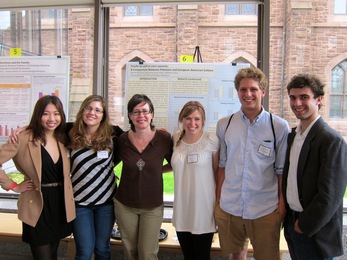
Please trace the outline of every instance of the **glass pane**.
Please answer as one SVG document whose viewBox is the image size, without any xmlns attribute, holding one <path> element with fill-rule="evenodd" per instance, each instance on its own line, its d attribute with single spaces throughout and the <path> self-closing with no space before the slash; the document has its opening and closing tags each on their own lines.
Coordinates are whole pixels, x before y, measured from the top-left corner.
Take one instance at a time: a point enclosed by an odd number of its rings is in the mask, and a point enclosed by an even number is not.
<svg viewBox="0 0 347 260">
<path fill-rule="evenodd" d="M 331 89 L 331 93 L 337 93 L 342 94 L 343 91 L 344 77 L 345 74 L 343 69 L 339 66 L 336 66 L 332 71 L 332 80 Z"/>
<path fill-rule="evenodd" d="M 226 4 L 225 13 L 227 15 L 236 15 L 240 14 L 240 5 L 238 4 Z"/>
<path fill-rule="evenodd" d="M 345 71 L 347 68 L 347 61 L 345 61 L 347 60 L 343 61 L 339 64 Z"/>
<path fill-rule="evenodd" d="M 344 103 L 342 104 L 344 104 L 343 109 L 343 116 L 342 116 L 345 120 L 347 117 L 347 95 L 345 95 L 343 99 L 344 99 Z"/>
<path fill-rule="evenodd" d="M 125 6 L 124 9 L 124 15 L 127 16 L 134 16 L 138 15 L 137 6 L 133 5 L 129 6 Z"/>
<path fill-rule="evenodd" d="M 94 31 L 94 8 L 83 8 L 71 9 L 47 9 L 37 10 L 31 9 L 27 10 L 5 11 L 0 11 L 0 56 L 9 58 L 11 48 L 17 48 L 21 49 L 21 55 L 24 59 L 28 56 L 51 56 L 55 57 L 60 56 L 68 56 L 70 63 L 70 71 L 67 71 L 66 77 L 62 79 L 54 76 L 50 77 L 51 83 L 45 78 L 42 83 L 43 93 L 46 94 L 51 93 L 51 88 L 57 90 L 59 85 L 65 86 L 64 82 L 68 81 L 67 86 L 69 86 L 65 92 L 69 98 L 68 108 L 64 107 L 68 121 L 74 121 L 78 109 L 81 103 L 88 95 L 92 94 L 93 78 L 93 53 Z M 38 77 L 35 84 L 30 75 L 20 75 L 29 82 L 30 93 L 37 91 Z M 17 171 L 10 161 L 6 167 L 6 171 L 11 172 Z M 19 126 L 28 125 L 30 118 L 23 117 Z M 37 97 L 32 94 L 32 99 L 28 95 L 29 101 L 24 104 L 35 102 Z M 2 138 L 7 141 L 8 134 L 0 130 L 0 134 Z M 0 118 L 0 125 L 11 123 L 9 118 L 5 121 Z M 18 93 L 18 86 L 15 91 L 9 86 L 8 91 Z M 18 76 L 18 84 L 23 83 Z M 52 92 L 59 96 L 60 91 Z M 19 115 L 13 117 L 18 120 Z"/>
<path fill-rule="evenodd" d="M 152 16 L 153 14 L 153 6 L 151 5 L 142 5 L 144 6 L 140 6 L 140 15 L 143 16 Z"/>
<path fill-rule="evenodd" d="M 256 13 L 256 5 L 254 4 L 242 4 L 242 14 L 245 15 L 255 15 Z"/>
<path fill-rule="evenodd" d="M 335 0 L 334 7 L 334 14 L 346 14 L 346 0 Z"/>
<path fill-rule="evenodd" d="M 48 18 L 54 19 L 57 15 L 57 10 L 55 9 L 45 10 L 45 9 L 41 11 L 41 17 L 44 19 L 50 19 Z"/>
<path fill-rule="evenodd" d="M 339 96 L 335 96 L 331 95 L 330 98 L 330 118 L 340 118 L 342 117 L 341 112 L 342 98 Z"/>
</svg>

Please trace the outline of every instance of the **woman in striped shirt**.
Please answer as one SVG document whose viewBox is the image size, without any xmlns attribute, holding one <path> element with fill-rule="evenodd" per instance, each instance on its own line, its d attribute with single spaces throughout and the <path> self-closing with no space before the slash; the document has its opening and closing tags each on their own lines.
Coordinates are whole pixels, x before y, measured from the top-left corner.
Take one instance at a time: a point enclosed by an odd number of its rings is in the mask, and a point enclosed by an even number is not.
<svg viewBox="0 0 347 260">
<path fill-rule="evenodd" d="M 75 122 L 71 130 L 69 131 L 71 155 L 71 175 L 74 193 L 76 208 L 76 218 L 73 223 L 73 232 L 76 245 L 76 254 L 75 259 L 91 259 L 93 252 L 95 259 L 111 259 L 110 246 L 110 238 L 115 220 L 113 200 L 116 190 L 116 177 L 113 171 L 114 165 L 114 148 L 115 140 L 123 131 L 117 126 L 112 126 L 110 123 L 106 102 L 101 96 L 95 95 L 91 95 L 84 100 L 76 116 Z"/>
</svg>

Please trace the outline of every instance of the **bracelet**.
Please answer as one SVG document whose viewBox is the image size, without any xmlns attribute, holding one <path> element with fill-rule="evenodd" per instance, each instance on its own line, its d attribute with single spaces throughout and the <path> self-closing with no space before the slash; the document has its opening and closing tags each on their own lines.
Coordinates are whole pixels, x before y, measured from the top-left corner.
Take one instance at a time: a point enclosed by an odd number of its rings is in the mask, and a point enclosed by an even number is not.
<svg viewBox="0 0 347 260">
<path fill-rule="evenodd" d="M 7 190 L 7 191 L 11 190 L 17 186 L 18 184 L 15 182 L 9 186 Z"/>
</svg>

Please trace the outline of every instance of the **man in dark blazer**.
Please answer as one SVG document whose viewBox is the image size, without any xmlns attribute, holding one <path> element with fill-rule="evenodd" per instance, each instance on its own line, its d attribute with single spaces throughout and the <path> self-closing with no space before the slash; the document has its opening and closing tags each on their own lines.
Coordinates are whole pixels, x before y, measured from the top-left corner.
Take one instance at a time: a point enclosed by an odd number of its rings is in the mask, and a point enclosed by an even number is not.
<svg viewBox="0 0 347 260">
<path fill-rule="evenodd" d="M 286 158 L 283 174 L 283 192 L 287 211 L 284 223 L 284 233 L 287 241 L 290 254 L 292 260 L 329 259 L 336 256 L 343 255 L 342 232 L 343 201 L 347 180 L 347 145 L 342 136 L 324 122 L 318 112 L 321 105 L 324 93 L 324 86 L 318 78 L 312 75 L 300 74 L 292 78 L 287 87 L 292 111 L 300 121 L 299 125 L 289 134 Z"/>
</svg>

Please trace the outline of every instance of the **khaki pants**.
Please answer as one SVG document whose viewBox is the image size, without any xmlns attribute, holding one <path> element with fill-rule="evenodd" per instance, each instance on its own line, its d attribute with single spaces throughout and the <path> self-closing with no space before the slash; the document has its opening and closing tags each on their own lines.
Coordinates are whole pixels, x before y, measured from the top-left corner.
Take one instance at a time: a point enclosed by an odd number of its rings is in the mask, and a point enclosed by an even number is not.
<svg viewBox="0 0 347 260">
<path fill-rule="evenodd" d="M 115 201 L 115 210 L 117 222 L 121 235 L 124 254 L 126 260 L 157 260 L 157 256 L 159 249 L 159 234 L 163 219 L 163 205 L 156 208 L 148 209 L 140 209 L 128 207 L 116 200 Z"/>
<path fill-rule="evenodd" d="M 254 258 L 257 260 L 279 260 L 280 258 L 279 246 L 281 223 L 280 216 L 277 210 L 265 216 L 252 220 L 244 219 L 240 217 L 232 215 L 222 210 L 218 204 L 215 209 L 215 217 L 218 228 L 218 232 L 221 248 L 224 254 L 228 255 L 234 253 L 238 253 L 248 247 L 248 241 L 250 240 L 252 244 L 254 253 Z"/>
</svg>

